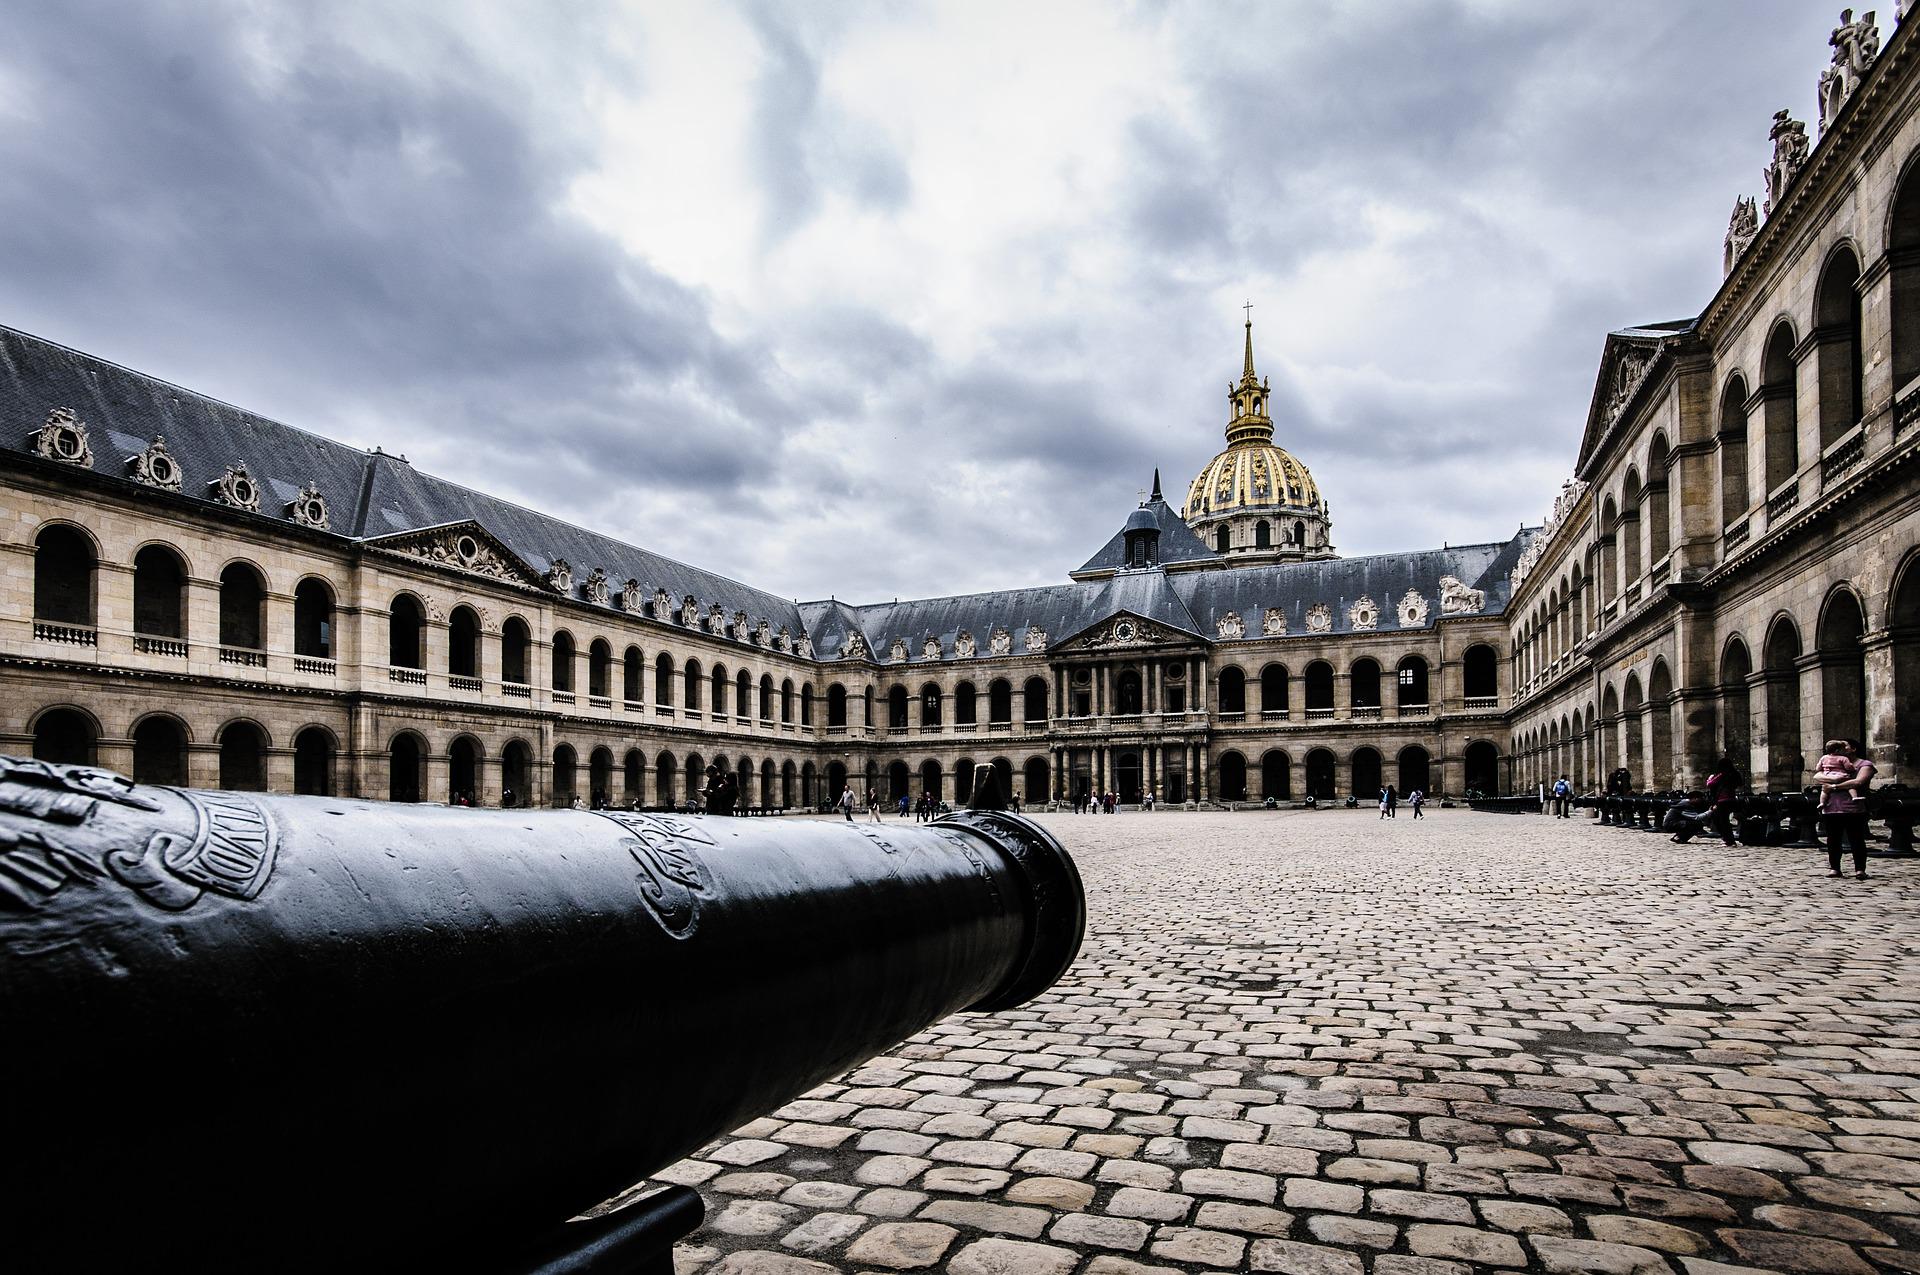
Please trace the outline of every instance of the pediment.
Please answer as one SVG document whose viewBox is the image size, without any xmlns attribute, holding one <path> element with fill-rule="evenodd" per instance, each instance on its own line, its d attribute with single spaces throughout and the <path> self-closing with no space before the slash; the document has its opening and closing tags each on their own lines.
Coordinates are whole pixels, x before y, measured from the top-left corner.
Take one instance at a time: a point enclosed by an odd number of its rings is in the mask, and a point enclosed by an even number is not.
<svg viewBox="0 0 1920 1275">
<path fill-rule="evenodd" d="M 463 521 L 372 538 L 366 542 L 369 546 L 421 560 L 436 566 L 517 585 L 539 588 L 545 583 L 542 575 L 477 521 Z"/>
<path fill-rule="evenodd" d="M 1145 618 L 1130 612 L 1122 611 L 1105 617 L 1054 646 L 1055 651 L 1069 651 L 1133 649 L 1179 644 L 1194 644 L 1200 640 L 1194 635 Z"/>
</svg>

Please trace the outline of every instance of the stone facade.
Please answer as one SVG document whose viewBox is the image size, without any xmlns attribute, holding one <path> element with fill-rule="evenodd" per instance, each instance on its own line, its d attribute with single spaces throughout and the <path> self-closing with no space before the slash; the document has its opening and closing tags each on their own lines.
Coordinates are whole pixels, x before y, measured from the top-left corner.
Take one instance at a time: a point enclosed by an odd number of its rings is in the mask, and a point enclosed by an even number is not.
<svg viewBox="0 0 1920 1275">
<path fill-rule="evenodd" d="M 1612 334 L 1574 474 L 1581 488 L 1524 561 L 1512 595 L 1515 783 L 1525 787 L 1565 774 L 1586 788 L 1623 766 L 1639 788 L 1696 787 L 1724 748 L 1761 789 L 1798 790 L 1827 737 L 1862 738 L 1885 783 L 1920 779 L 1920 714 L 1898 711 L 1920 701 L 1920 344 L 1920 76 L 1909 22 L 1880 50 L 1878 34 L 1847 18 L 1834 36 L 1834 67 L 1822 78 L 1823 133 L 1811 148 L 1783 114 L 1772 125 L 1767 220 L 1728 240 L 1726 281 L 1697 320 Z"/>
</svg>

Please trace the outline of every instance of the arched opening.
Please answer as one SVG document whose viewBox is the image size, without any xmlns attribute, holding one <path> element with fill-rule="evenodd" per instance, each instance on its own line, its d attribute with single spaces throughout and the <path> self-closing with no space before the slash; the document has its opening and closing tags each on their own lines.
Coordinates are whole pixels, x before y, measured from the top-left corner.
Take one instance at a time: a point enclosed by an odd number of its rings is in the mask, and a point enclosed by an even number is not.
<svg viewBox="0 0 1920 1275">
<path fill-rule="evenodd" d="M 551 687 L 553 691 L 572 695 L 575 689 L 576 648 L 572 635 L 566 630 L 555 631 L 551 645 Z"/>
<path fill-rule="evenodd" d="M 637 706 L 642 702 L 646 667 L 643 652 L 636 646 L 631 645 L 623 652 L 622 667 L 622 698 L 630 706 Z"/>
<path fill-rule="evenodd" d="M 1215 549 L 1217 554 L 1225 554 L 1229 552 L 1230 546 L 1229 528 L 1223 525 L 1217 528 L 1215 535 Z"/>
<path fill-rule="evenodd" d="M 1897 574 L 1888 616 L 1893 658 L 1893 705 L 1920 703 L 1920 553 L 1909 555 Z M 1920 778 L 1920 712 L 1896 710 L 1892 714 L 1897 756 L 1893 759 L 1902 781 L 1913 787 Z"/>
<path fill-rule="evenodd" d="M 1620 537 L 1625 580 L 1630 583 L 1639 580 L 1643 572 L 1642 547 L 1642 530 L 1640 521 L 1642 493 L 1640 478 L 1636 469 L 1629 467 L 1623 483 Z"/>
<path fill-rule="evenodd" d="M 1721 659 L 1719 679 L 1719 692 L 1722 742 L 1725 749 L 1736 761 L 1743 771 L 1751 764 L 1751 689 L 1748 683 L 1752 672 L 1750 655 L 1744 642 L 1736 635 L 1727 644 Z"/>
<path fill-rule="evenodd" d="M 529 626 L 521 617 L 511 616 L 502 626 L 502 682 L 526 686 L 530 680 L 532 638 Z"/>
<path fill-rule="evenodd" d="M 963 680 L 956 685 L 954 693 L 953 715 L 955 724 L 959 726 L 972 726 L 977 724 L 977 693 L 974 683 Z M 956 790 L 958 800 L 967 800 L 966 795 Z"/>
<path fill-rule="evenodd" d="M 784 679 L 780 689 L 780 719 L 782 724 L 792 724 L 794 720 L 795 687 L 790 679 Z"/>
<path fill-rule="evenodd" d="M 1485 644 L 1477 644 L 1468 648 L 1463 655 L 1462 677 L 1463 693 L 1467 700 L 1491 701 L 1497 699 L 1497 658 L 1492 647 Z"/>
<path fill-rule="evenodd" d="M 890 731 L 903 731 L 907 729 L 909 718 L 907 689 L 901 685 L 895 685 L 887 693 L 888 720 L 887 725 Z"/>
<path fill-rule="evenodd" d="M 1650 447 L 1648 472 L 1644 503 L 1646 513 L 1649 565 L 1654 566 L 1667 557 L 1670 551 L 1671 536 L 1668 485 L 1669 446 L 1664 433 L 1656 434 Z"/>
<path fill-rule="evenodd" d="M 1608 495 L 1602 503 L 1598 545 L 1602 604 L 1613 602 L 1619 593 L 1619 547 L 1620 531 L 1618 506 L 1614 496 Z"/>
<path fill-rule="evenodd" d="M 710 676 L 711 690 L 711 709 L 714 719 L 718 720 L 727 715 L 729 702 L 733 691 L 733 683 L 727 669 L 723 665 L 717 664 L 712 668 Z"/>
<path fill-rule="evenodd" d="M 389 748 L 389 801 L 412 803 L 422 801 L 425 788 L 425 767 L 426 749 L 422 740 L 411 732 L 401 732 L 391 740 Z"/>
<path fill-rule="evenodd" d="M 146 545 L 135 555 L 133 575 L 134 609 L 134 630 L 137 635 L 177 640 L 185 637 L 184 612 L 186 569 L 179 555 L 166 545 Z"/>
<path fill-rule="evenodd" d="M 674 797 L 677 785 L 677 758 L 669 752 L 663 751 L 657 755 L 655 766 L 655 803 L 663 807 L 671 807 L 675 804 Z"/>
<path fill-rule="evenodd" d="M 1630 775 L 1630 785 L 1636 792 L 1651 789 L 1646 763 L 1644 743 L 1645 724 L 1642 719 L 1644 700 L 1642 689 L 1637 675 L 1629 674 L 1624 687 L 1621 702 L 1624 764 Z"/>
<path fill-rule="evenodd" d="M 1136 669 L 1127 668 L 1120 671 L 1116 680 L 1116 714 L 1121 715 L 1140 715 L 1143 711 L 1142 677 Z"/>
<path fill-rule="evenodd" d="M 597 638 L 590 644 L 588 666 L 589 679 L 588 690 L 589 696 L 598 699 L 610 699 L 612 655 L 610 643 L 605 638 Z"/>
<path fill-rule="evenodd" d="M 770 675 L 763 675 L 759 683 L 758 716 L 763 723 L 771 722 L 774 716 L 774 684 Z"/>
<path fill-rule="evenodd" d="M 1892 386 L 1897 400 L 1906 394 L 1912 381 L 1920 375 L 1920 164 L 1909 164 L 1893 201 L 1888 228 L 1888 256 L 1891 269 L 1891 324 Z"/>
<path fill-rule="evenodd" d="M 699 802 L 699 794 L 706 781 L 706 768 L 702 757 L 696 753 L 691 753 L 686 757 L 683 768 L 684 800 L 691 806 L 697 806 Z"/>
<path fill-rule="evenodd" d="M 1334 708 L 1334 674 L 1331 664 L 1323 660 L 1315 660 L 1308 665 L 1304 673 L 1305 707 L 1308 713 L 1320 712 L 1330 714 Z"/>
<path fill-rule="evenodd" d="M 32 755 L 37 760 L 70 765 L 94 765 L 96 759 L 97 729 L 90 717 L 76 709 L 58 708 L 43 712 L 34 722 Z"/>
<path fill-rule="evenodd" d="M 1285 751 L 1276 749 L 1264 753 L 1261 763 L 1262 789 L 1262 798 L 1283 801 L 1291 800 L 1291 759 Z"/>
<path fill-rule="evenodd" d="M 954 784 L 955 802 L 967 803 L 972 797 L 975 774 L 975 764 L 971 759 L 963 758 L 955 763 L 954 772 Z"/>
<path fill-rule="evenodd" d="M 815 696 L 811 684 L 801 687 L 800 700 L 800 726 L 811 729 L 815 722 Z M 812 804 L 809 796 L 807 804 Z M 843 718 L 844 716 L 844 699 L 843 701 Z"/>
<path fill-rule="evenodd" d="M 760 788 L 758 794 L 758 804 L 764 807 L 773 807 L 776 802 L 777 768 L 771 758 L 762 760 L 760 767 Z"/>
<path fill-rule="evenodd" d="M 823 795 L 823 802 L 830 803 L 837 802 L 847 790 L 849 782 L 849 774 L 846 766 L 839 762 L 830 762 L 826 768 L 826 790 Z M 857 800 L 863 799 L 866 793 L 855 794 Z"/>
<path fill-rule="evenodd" d="M 614 762 L 612 751 L 603 745 L 592 749 L 589 759 L 588 805 L 594 809 L 607 809 L 611 804 Z"/>
<path fill-rule="evenodd" d="M 223 789 L 238 791 L 266 791 L 266 764 L 267 738 L 261 727 L 251 721 L 237 720 L 226 725 L 219 736 L 219 786 Z"/>
<path fill-rule="evenodd" d="M 1495 796 L 1502 790 L 1499 781 L 1499 756 L 1497 747 L 1489 741 L 1475 741 L 1468 744 L 1463 756 L 1464 783 L 1468 795 Z"/>
<path fill-rule="evenodd" d="M 329 660 L 336 658 L 333 637 L 335 601 L 333 591 L 323 580 L 310 577 L 300 581 L 296 587 L 294 605 L 294 651 L 297 656 Z"/>
<path fill-rule="evenodd" d="M 1136 805 L 1141 802 L 1143 789 L 1143 771 L 1140 752 L 1128 749 L 1119 751 L 1115 755 L 1115 778 L 1118 799 L 1121 804 Z"/>
<path fill-rule="evenodd" d="M 888 799 L 896 804 L 903 797 L 911 799 L 911 770 L 904 761 L 895 761 L 888 766 L 887 773 Z"/>
<path fill-rule="evenodd" d="M 1829 595 L 1822 612 L 1816 636 L 1822 691 L 1822 730 L 1825 738 L 1842 738 L 1864 742 L 1866 737 L 1865 656 L 1861 641 L 1865 626 L 1861 604 L 1852 590 L 1842 586 Z"/>
<path fill-rule="evenodd" d="M 1237 751 L 1229 750 L 1221 754 L 1219 761 L 1219 798 L 1225 801 L 1243 801 L 1247 799 L 1247 765 L 1244 756 Z"/>
<path fill-rule="evenodd" d="M 577 751 L 569 744 L 562 743 L 555 747 L 552 754 L 551 773 L 552 805 L 561 808 L 570 807 L 578 794 Z"/>
<path fill-rule="evenodd" d="M 320 726 L 308 726 L 294 737 L 294 790 L 297 795 L 328 796 L 335 795 L 334 771 L 335 757 L 335 741 L 331 732 Z"/>
<path fill-rule="evenodd" d="M 1308 753 L 1305 760 L 1305 776 L 1307 795 L 1317 801 L 1329 801 L 1335 799 L 1336 792 L 1335 759 L 1334 754 L 1326 748 L 1315 748 Z"/>
<path fill-rule="evenodd" d="M 1025 802 L 1029 804 L 1046 803 L 1050 797 L 1050 766 L 1045 758 L 1035 756 L 1027 759 L 1023 766 L 1023 794 Z"/>
<path fill-rule="evenodd" d="M 454 739 L 449 747 L 448 761 L 449 769 L 449 804 L 479 805 L 481 801 L 479 778 L 481 765 L 481 748 L 472 736 L 463 735 Z"/>
<path fill-rule="evenodd" d="M 1362 747 L 1354 751 L 1350 759 L 1351 793 L 1363 800 L 1377 799 L 1383 787 L 1381 754 L 1371 747 Z"/>
<path fill-rule="evenodd" d="M 844 729 L 847 725 L 847 694 L 844 685 L 836 683 L 829 686 L 827 694 L 827 725 L 829 729 Z"/>
<path fill-rule="evenodd" d="M 392 600 L 389 613 L 390 665 L 397 668 L 424 669 L 424 643 L 425 617 L 420 602 L 410 594 L 399 594 Z"/>
<path fill-rule="evenodd" d="M 940 689 L 937 684 L 929 682 L 922 686 L 920 696 L 922 725 L 927 728 L 938 728 L 942 723 L 942 697 Z"/>
<path fill-rule="evenodd" d="M 1004 679 L 996 679 L 990 685 L 988 694 L 989 704 L 989 724 L 1010 724 L 1012 719 L 1012 689 L 1010 683 Z"/>
<path fill-rule="evenodd" d="M 1269 664 L 1263 668 L 1260 677 L 1262 713 L 1283 717 L 1289 713 L 1289 680 L 1287 667 L 1280 664 Z"/>
<path fill-rule="evenodd" d="M 941 767 L 937 761 L 929 759 L 922 763 L 919 775 L 921 790 L 932 797 L 934 802 L 938 803 L 944 800 L 944 794 Z"/>
<path fill-rule="evenodd" d="M 133 778 L 136 783 L 181 786 L 188 785 L 187 748 L 186 730 L 177 718 L 157 714 L 144 718 L 133 730 Z"/>
<path fill-rule="evenodd" d="M 258 651 L 264 649 L 265 584 L 258 570 L 248 563 L 234 562 L 222 569 L 219 586 L 219 644 L 224 647 L 243 650 Z"/>
<path fill-rule="evenodd" d="M 1814 314 L 1819 401 L 1820 444 L 1823 451 L 1851 431 L 1863 415 L 1863 370 L 1861 334 L 1861 300 L 1857 286 L 1860 269 L 1858 260 L 1850 248 L 1843 247 L 1828 258 L 1816 292 Z"/>
<path fill-rule="evenodd" d="M 702 666 L 697 659 L 688 659 L 685 664 L 683 678 L 686 697 L 685 709 L 690 713 L 700 710 L 703 698 L 702 693 L 704 682 Z M 715 705 L 715 713 L 724 712 L 724 701 Z M 697 778 L 690 777 L 689 782 L 698 783 Z"/>
<path fill-rule="evenodd" d="M 64 626 L 91 627 L 94 623 L 94 585 L 95 557 L 91 542 L 75 529 L 61 524 L 44 528 L 36 538 L 34 589 L 34 618 L 38 621 Z"/>
<path fill-rule="evenodd" d="M 1217 699 L 1219 710 L 1222 714 L 1236 715 L 1245 713 L 1245 674 L 1238 666 L 1227 665 L 1219 671 L 1217 686 Z"/>
<path fill-rule="evenodd" d="M 1403 795 L 1419 792 L 1428 792 L 1431 786 L 1430 757 L 1426 749 L 1418 745 L 1410 745 L 1401 749 L 1397 757 L 1398 790 Z"/>
<path fill-rule="evenodd" d="M 1380 669 L 1378 663 L 1370 658 L 1360 658 L 1351 665 L 1349 673 L 1350 707 L 1355 710 L 1378 710 L 1381 706 L 1380 683 Z"/>
<path fill-rule="evenodd" d="M 1748 395 L 1744 379 L 1736 373 L 1728 382 L 1722 394 L 1718 427 L 1719 476 L 1722 531 L 1744 518 L 1750 506 L 1747 414 L 1745 405 Z"/>
<path fill-rule="evenodd" d="M 452 677 L 478 678 L 480 663 L 480 624 L 476 612 L 470 607 L 463 605 L 455 607 L 449 618 L 448 672 Z"/>
<path fill-rule="evenodd" d="M 1791 327 L 1783 320 L 1774 327 L 1768 339 L 1763 360 L 1761 393 L 1763 401 L 1765 486 L 1769 496 L 1794 477 L 1799 465 L 1797 403 L 1797 369 L 1793 357 L 1795 338 Z"/>
<path fill-rule="evenodd" d="M 813 762 L 807 761 L 801 768 L 801 803 L 808 808 L 818 807 L 822 800 L 822 795 L 819 790 L 817 769 Z"/>
<path fill-rule="evenodd" d="M 1039 677 L 1028 678 L 1023 687 L 1023 720 L 1029 727 L 1044 726 L 1049 719 L 1048 708 L 1049 689 L 1045 680 Z"/>
<path fill-rule="evenodd" d="M 994 758 L 987 768 L 996 776 L 999 782 L 999 793 L 1003 799 L 1011 799 L 1014 795 L 1013 783 L 1014 779 L 1014 770 L 1010 760 L 1004 756 Z"/>
<path fill-rule="evenodd" d="M 675 669 L 674 663 L 670 655 L 663 651 L 655 659 L 655 675 L 654 700 L 656 708 L 673 706 L 675 700 L 674 691 Z M 663 804 L 671 804 L 666 802 L 663 797 Z"/>
<path fill-rule="evenodd" d="M 1649 786 L 1656 790 L 1671 790 L 1675 788 L 1676 773 L 1673 750 L 1673 685 L 1671 671 L 1663 658 L 1655 661 L 1648 680 L 1647 694 Z"/>
<path fill-rule="evenodd" d="M 1767 716 L 1767 780 L 1770 791 L 1797 791 L 1801 788 L 1804 763 L 1800 740 L 1800 680 L 1797 662 L 1801 652 L 1801 644 L 1792 620 L 1783 615 L 1775 621 L 1764 648 Z"/>
<path fill-rule="evenodd" d="M 507 743 L 502 755 L 502 805 L 506 807 L 522 807 L 531 805 L 533 798 L 533 755 L 531 746 L 519 739 Z"/>
<path fill-rule="evenodd" d="M 797 789 L 798 777 L 795 765 L 790 759 L 781 766 L 780 773 L 779 804 L 784 809 L 790 809 L 795 806 L 798 795 Z"/>
<path fill-rule="evenodd" d="M 1261 549 L 1271 548 L 1272 544 L 1272 535 L 1269 523 L 1264 520 L 1256 521 L 1255 530 L 1255 547 Z"/>
<path fill-rule="evenodd" d="M 644 777 L 646 766 L 644 755 L 637 749 L 629 749 L 624 755 L 622 767 L 622 804 L 632 808 L 644 804 Z"/>
<path fill-rule="evenodd" d="M 875 720 L 874 709 L 874 689 L 869 685 L 863 689 L 861 694 L 862 716 L 863 726 L 870 730 L 874 727 Z"/>
<path fill-rule="evenodd" d="M 1411 710 L 1425 710 L 1429 705 L 1429 679 L 1427 662 L 1419 656 L 1411 655 L 1402 658 L 1396 668 L 1397 709 L 1403 714 Z"/>
<path fill-rule="evenodd" d="M 736 675 L 734 687 L 734 714 L 743 723 L 751 719 L 753 704 L 753 682 L 747 670 L 741 668 Z M 724 699 L 716 694 L 715 712 L 723 711 Z"/>
</svg>

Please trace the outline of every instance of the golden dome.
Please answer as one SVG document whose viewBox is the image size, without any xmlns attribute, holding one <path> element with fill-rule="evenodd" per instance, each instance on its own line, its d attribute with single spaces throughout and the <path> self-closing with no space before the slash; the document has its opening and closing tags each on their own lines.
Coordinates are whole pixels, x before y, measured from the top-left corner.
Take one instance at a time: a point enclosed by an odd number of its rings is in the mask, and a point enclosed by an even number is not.
<svg viewBox="0 0 1920 1275">
<path fill-rule="evenodd" d="M 1310 472 L 1287 451 L 1270 443 L 1232 445 L 1213 459 L 1192 482 L 1182 516 L 1189 521 L 1232 512 L 1264 510 L 1319 511 L 1322 497 Z"/>
</svg>

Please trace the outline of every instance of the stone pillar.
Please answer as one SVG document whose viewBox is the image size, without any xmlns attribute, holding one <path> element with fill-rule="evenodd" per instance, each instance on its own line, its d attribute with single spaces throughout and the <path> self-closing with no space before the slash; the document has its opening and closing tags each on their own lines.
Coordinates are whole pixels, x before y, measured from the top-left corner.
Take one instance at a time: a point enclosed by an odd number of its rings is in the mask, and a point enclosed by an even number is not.
<svg viewBox="0 0 1920 1275">
<path fill-rule="evenodd" d="M 1824 658 L 1819 651 L 1805 653 L 1795 661 L 1794 674 L 1797 678 L 1800 697 L 1800 752 L 1803 759 L 1803 778 L 1813 770 L 1815 759 L 1822 755 L 1826 738 Z"/>
<path fill-rule="evenodd" d="M 289 794 L 294 791 L 294 751 L 289 737 L 284 746 L 271 747 L 266 750 L 264 761 L 266 792 Z M 129 771 L 131 758 L 129 748 Z"/>
<path fill-rule="evenodd" d="M 1863 691 L 1866 711 L 1866 755 L 1874 761 L 1877 769 L 1876 784 L 1913 783 L 1920 778 L 1920 758 L 1905 757 L 1901 754 L 1896 700 L 1897 678 L 1896 650 L 1891 633 L 1885 629 L 1863 634 L 1862 642 L 1865 670 Z"/>
<path fill-rule="evenodd" d="M 218 744 L 210 740 L 188 744 L 186 751 L 187 779 L 188 786 L 198 788 L 219 788 L 219 755 Z M 131 770 L 130 757 L 127 771 Z"/>
<path fill-rule="evenodd" d="M 96 766 L 130 777 L 133 773 L 133 740 L 129 737 L 111 737 L 103 735 L 95 740 L 94 759 Z M 279 791 L 291 791 L 290 782 L 286 787 L 272 790 Z"/>
<path fill-rule="evenodd" d="M 1198 799 L 1202 801 L 1210 801 L 1212 794 L 1211 783 L 1209 745 L 1203 741 L 1196 744 L 1196 770 Z"/>
</svg>

